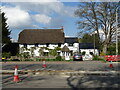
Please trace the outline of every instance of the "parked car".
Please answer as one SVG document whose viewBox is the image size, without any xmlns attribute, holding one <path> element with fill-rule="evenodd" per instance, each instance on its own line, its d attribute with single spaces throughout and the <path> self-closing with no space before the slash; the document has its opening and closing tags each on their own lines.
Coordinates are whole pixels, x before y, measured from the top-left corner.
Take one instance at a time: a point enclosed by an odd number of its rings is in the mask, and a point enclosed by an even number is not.
<svg viewBox="0 0 120 90">
<path fill-rule="evenodd" d="M 92 60 L 93 58 L 93 56 L 89 54 L 85 54 L 83 57 L 83 60 Z"/>
<path fill-rule="evenodd" d="M 83 61 L 82 55 L 81 54 L 75 53 L 73 57 L 73 61 Z"/>
<path fill-rule="evenodd" d="M 2 58 L 2 61 L 5 61 L 6 59 L 7 58 Z"/>
</svg>

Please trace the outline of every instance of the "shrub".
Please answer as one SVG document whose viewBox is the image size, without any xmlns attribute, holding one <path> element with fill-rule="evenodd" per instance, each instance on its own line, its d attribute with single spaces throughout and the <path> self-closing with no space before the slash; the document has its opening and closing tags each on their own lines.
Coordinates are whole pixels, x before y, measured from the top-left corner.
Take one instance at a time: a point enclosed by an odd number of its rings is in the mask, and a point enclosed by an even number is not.
<svg viewBox="0 0 120 90">
<path fill-rule="evenodd" d="M 10 58 L 11 54 L 10 52 L 4 52 L 3 54 L 2 52 L 2 57 L 6 58 Z"/>
<path fill-rule="evenodd" d="M 99 59 L 98 56 L 94 56 L 93 59 L 94 60 L 98 60 Z"/>
<path fill-rule="evenodd" d="M 94 55 L 93 60 L 99 61 L 103 61 L 106 62 L 106 60 L 102 58 L 98 57 L 100 56 L 95 56 Z"/>
<path fill-rule="evenodd" d="M 103 51 L 102 53 L 101 51 L 100 56 L 105 56 L 106 55 Z"/>
<path fill-rule="evenodd" d="M 53 49 L 51 50 L 49 50 L 49 55 L 53 56 L 57 56 L 58 52 L 57 54 L 57 50 Z"/>
<path fill-rule="evenodd" d="M 24 52 L 23 56 L 24 58 L 28 58 L 30 56 L 29 53 L 30 52 Z"/>
<path fill-rule="evenodd" d="M 84 51 L 83 50 L 82 55 L 85 55 L 87 53 Z"/>
<path fill-rule="evenodd" d="M 30 56 L 29 52 L 22 52 L 24 53 L 17 54 L 17 56 L 22 58 L 26 58 L 30 57 Z"/>
<path fill-rule="evenodd" d="M 12 61 L 21 61 L 18 59 L 12 59 Z"/>
<path fill-rule="evenodd" d="M 17 57 L 21 57 L 21 54 L 17 53 L 16 55 Z"/>
<path fill-rule="evenodd" d="M 26 59 L 23 61 L 33 61 L 33 59 Z"/>
<path fill-rule="evenodd" d="M 56 59 L 56 61 L 62 61 L 62 57 L 61 56 L 57 56 Z"/>
<path fill-rule="evenodd" d="M 56 59 L 46 59 L 46 61 L 56 61 Z"/>
<path fill-rule="evenodd" d="M 36 58 L 36 61 L 40 61 L 42 59 Z"/>
</svg>

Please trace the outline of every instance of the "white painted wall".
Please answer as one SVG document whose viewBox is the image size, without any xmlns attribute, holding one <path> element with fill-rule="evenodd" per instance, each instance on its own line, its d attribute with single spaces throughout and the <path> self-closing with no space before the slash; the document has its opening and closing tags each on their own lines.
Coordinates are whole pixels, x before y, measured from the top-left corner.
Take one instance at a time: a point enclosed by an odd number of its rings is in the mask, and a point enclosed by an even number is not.
<svg viewBox="0 0 120 90">
<path fill-rule="evenodd" d="M 39 56 L 39 51 L 40 47 L 47 47 L 45 43 L 45 45 L 41 45 L 39 44 L 37 48 L 36 47 L 36 51 L 35 49 L 34 52 L 35 56 Z M 49 48 L 48 46 L 49 49 L 55 49 L 53 48 L 58 47 L 58 45 L 54 44 L 49 44 Z M 27 48 L 30 49 L 31 47 L 35 47 L 35 45 L 27 45 Z M 20 48 L 25 46 L 20 44 L 19 46 Z M 48 50 L 44 50 L 44 52 L 50 52 Z M 31 52 L 29 51 L 23 51 L 26 52 Z M 21 49 L 20 52 L 21 54 Z"/>
<path fill-rule="evenodd" d="M 70 49 L 68 50 L 73 51 L 73 53 L 76 52 L 80 51 L 79 50 L 79 43 L 74 43 L 73 46 L 68 46 L 68 43 L 63 43 L 65 44 L 61 44 L 61 47 L 62 49 L 65 45 Z M 34 51 L 35 55 L 35 56 L 39 56 L 39 52 L 38 52 L 40 47 L 48 47 L 45 45 L 38 45 L 37 49 Z M 93 52 L 94 54 L 94 49 L 80 49 L 81 52 L 85 51 L 87 55 L 88 54 L 91 52 Z M 49 49 L 55 49 L 53 48 L 57 47 L 59 46 L 57 44 L 49 44 L 49 48 L 48 46 Z M 30 49 L 31 47 L 35 47 L 35 45 L 27 45 L 27 48 Z M 99 55 L 99 52 L 96 48 L 95 50 L 95 55 Z M 19 46 L 20 48 L 25 46 L 20 44 Z M 44 50 L 44 52 L 50 52 L 48 50 Z M 63 56 L 62 52 L 61 51 L 60 55 Z M 26 52 L 31 52 L 29 51 L 23 51 Z M 21 54 L 21 51 L 20 52 Z"/>
<path fill-rule="evenodd" d="M 49 44 L 49 47 L 46 46 L 46 43 L 45 45 L 41 45 L 39 44 L 37 48 L 34 52 L 35 56 L 39 56 L 39 52 L 38 52 L 40 47 L 46 47 L 50 49 L 55 49 L 53 48 L 58 47 L 58 44 Z M 62 48 L 66 45 L 70 50 L 70 51 L 77 52 L 79 49 L 79 43 L 74 43 L 73 46 L 68 46 L 68 43 L 64 43 L 66 44 L 61 44 L 61 48 Z M 31 47 L 35 47 L 35 45 L 27 45 L 27 48 L 30 49 Z M 21 44 L 19 46 L 20 48 L 25 46 Z M 50 52 L 48 50 L 44 50 L 44 52 Z M 62 52 L 61 51 L 60 55 L 63 56 Z M 26 52 L 31 52 L 29 51 L 23 51 Z M 21 51 L 20 52 L 21 54 Z"/>
<path fill-rule="evenodd" d="M 90 52 L 93 52 L 93 54 L 98 55 L 99 55 L 99 53 L 98 49 L 95 49 L 95 53 L 94 54 L 94 49 L 80 49 L 81 53 L 85 51 L 87 53 L 85 54 L 90 54 Z"/>
<path fill-rule="evenodd" d="M 79 43 L 74 43 L 73 46 L 69 46 L 68 43 L 64 43 L 66 44 L 62 44 L 61 47 L 62 48 L 66 45 L 69 49 L 70 51 L 77 52 L 79 49 Z"/>
<path fill-rule="evenodd" d="M 39 49 L 35 49 L 37 50 L 34 50 L 35 56 L 39 56 Z"/>
<path fill-rule="evenodd" d="M 92 52 L 93 52 L 94 55 L 99 55 L 99 51 L 96 49 L 95 48 L 95 52 L 94 54 L 94 49 L 80 49 L 81 51 L 81 53 L 85 51 L 86 53 L 83 57 L 82 55 L 84 61 L 85 60 L 92 60 L 93 58 L 93 56 L 89 53 Z"/>
<path fill-rule="evenodd" d="M 53 48 L 58 47 L 58 45 L 53 44 L 49 44 L 49 48 L 48 46 L 49 49 L 55 49 Z"/>
</svg>

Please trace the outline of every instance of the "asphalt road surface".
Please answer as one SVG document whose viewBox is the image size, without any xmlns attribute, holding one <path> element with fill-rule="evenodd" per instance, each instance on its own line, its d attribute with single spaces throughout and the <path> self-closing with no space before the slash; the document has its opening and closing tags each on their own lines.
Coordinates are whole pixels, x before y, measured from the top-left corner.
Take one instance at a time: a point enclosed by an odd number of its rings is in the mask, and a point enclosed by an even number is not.
<svg viewBox="0 0 120 90">
<path fill-rule="evenodd" d="M 116 75 L 82 75 L 76 76 L 72 75 L 68 76 L 60 75 L 41 75 L 37 74 L 33 75 L 24 74 L 26 75 L 20 74 L 19 76 L 21 80 L 21 82 L 17 83 L 13 82 L 13 75 L 3 75 L 2 78 L 2 87 L 5 88 L 69 88 L 77 90 L 75 89 L 79 88 L 91 88 L 108 87 L 113 87 L 118 88 L 118 86 L 120 82 L 120 77 Z M 79 62 L 75 61 L 77 62 L 46 62 L 47 66 L 47 68 L 45 69 L 52 70 L 71 70 L 80 71 L 78 70 L 87 71 L 101 71 L 118 70 L 119 72 L 120 68 L 119 63 L 113 63 L 113 67 L 115 68 L 111 69 L 109 66 L 110 64 L 109 62 L 105 63 L 97 61 L 85 61 Z M 5 70 L 14 70 L 15 65 L 17 65 L 20 67 L 17 69 L 22 70 L 41 70 L 42 68 L 42 62 L 5 62 L 7 63 L 2 63 L 2 69 Z"/>
<path fill-rule="evenodd" d="M 19 76 L 21 80 L 21 82 L 17 83 L 13 82 L 13 75 L 3 75 L 2 80 L 3 78 L 2 85 L 3 83 L 2 88 L 69 88 L 73 89 L 82 88 L 94 88 L 107 87 L 111 87 L 118 88 L 118 86 L 120 82 L 120 77 L 118 76 L 110 75 L 106 76 L 96 75 L 90 75 L 72 76 L 73 75 L 67 76 L 51 75 L 43 75 L 45 76 L 33 75 L 30 76 L 26 75 L 19 75 Z"/>
<path fill-rule="evenodd" d="M 102 71 L 117 70 L 115 71 L 120 70 L 120 61 L 119 63 L 115 62 L 114 61 L 112 70 L 109 66 L 110 64 L 110 62 L 104 63 L 100 61 L 72 61 L 70 62 L 46 62 L 47 68 L 45 69 L 52 70 L 72 70 L 81 71 L 79 70 L 86 71 Z M 17 69 L 22 70 L 41 70 L 42 68 L 42 62 L 13 62 L 15 63 L 11 62 L 11 63 L 9 62 L 5 62 L 7 63 L 2 63 L 2 69 L 5 70 L 14 70 L 15 65 L 18 65 L 19 68 Z"/>
</svg>

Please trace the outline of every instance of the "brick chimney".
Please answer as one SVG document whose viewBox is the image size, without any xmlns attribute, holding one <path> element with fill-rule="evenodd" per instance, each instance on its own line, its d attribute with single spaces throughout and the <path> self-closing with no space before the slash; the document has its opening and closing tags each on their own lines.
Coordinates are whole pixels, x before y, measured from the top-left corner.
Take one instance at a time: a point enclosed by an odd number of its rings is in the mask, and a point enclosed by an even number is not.
<svg viewBox="0 0 120 90">
<path fill-rule="evenodd" d="M 61 26 L 61 30 L 64 31 L 64 26 Z"/>
</svg>

